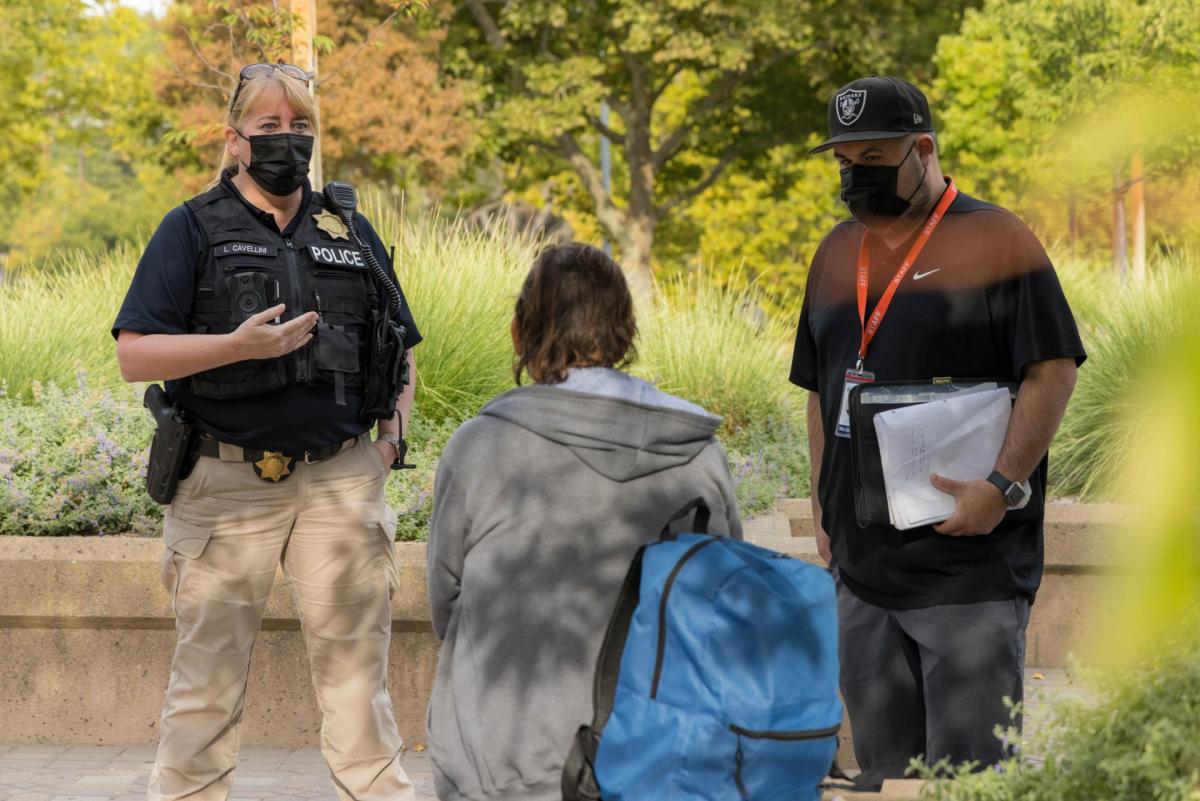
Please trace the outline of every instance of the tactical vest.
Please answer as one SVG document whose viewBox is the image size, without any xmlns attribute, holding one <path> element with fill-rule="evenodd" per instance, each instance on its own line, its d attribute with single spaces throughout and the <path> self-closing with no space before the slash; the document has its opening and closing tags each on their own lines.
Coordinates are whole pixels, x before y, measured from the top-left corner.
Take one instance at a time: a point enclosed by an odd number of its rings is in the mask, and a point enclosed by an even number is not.
<svg viewBox="0 0 1200 801">
<path fill-rule="evenodd" d="M 188 328 L 192 333 L 229 334 L 250 317 L 282 302 L 287 306 L 280 323 L 312 310 L 321 316 L 312 340 L 305 346 L 280 358 L 244 360 L 191 375 L 191 391 L 201 397 L 231 399 L 275 391 L 297 384 L 328 386 L 335 403 L 345 405 L 345 392 L 363 390 L 370 344 L 370 313 L 379 299 L 363 255 L 347 238 L 336 238 L 318 227 L 316 218 L 324 212 L 323 195 L 313 191 L 294 232 L 286 238 L 264 226 L 224 182 L 187 202 L 198 222 L 205 241 Z"/>
</svg>

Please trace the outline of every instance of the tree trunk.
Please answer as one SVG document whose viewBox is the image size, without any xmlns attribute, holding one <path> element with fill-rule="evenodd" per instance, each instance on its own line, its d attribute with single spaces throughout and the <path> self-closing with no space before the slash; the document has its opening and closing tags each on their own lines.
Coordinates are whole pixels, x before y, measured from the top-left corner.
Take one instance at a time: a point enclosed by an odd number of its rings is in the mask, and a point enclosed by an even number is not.
<svg viewBox="0 0 1200 801">
<path fill-rule="evenodd" d="M 290 11 L 302 19 L 302 30 L 293 35 L 291 45 L 291 58 L 293 64 L 300 67 L 315 76 L 317 69 L 317 54 L 313 46 L 313 38 L 316 33 L 316 0 L 290 0 Z M 313 152 L 310 161 L 310 176 L 313 187 L 319 192 L 322 187 L 323 170 L 321 150 L 320 118 L 319 100 L 316 93 L 315 77 L 309 83 L 309 92 L 314 100 L 314 106 L 318 119 L 314 121 L 317 132 L 315 138 Z"/>
<path fill-rule="evenodd" d="M 1142 154 L 1139 149 L 1132 155 L 1130 183 L 1130 199 L 1133 230 L 1132 252 L 1132 276 L 1138 284 L 1146 279 L 1146 245 L 1144 175 Z"/>
<path fill-rule="evenodd" d="M 1113 262 L 1114 268 L 1119 278 L 1124 279 L 1128 271 L 1125 224 L 1124 203 L 1124 194 L 1125 188 L 1122 184 L 1121 166 L 1117 165 L 1114 169 L 1113 202 L 1113 225 L 1112 236 Z"/>
<path fill-rule="evenodd" d="M 651 105 L 639 90 L 640 83 L 635 81 L 633 110 L 628 125 L 625 154 L 629 170 L 630 186 L 628 205 L 624 215 L 624 228 L 621 254 L 623 265 L 635 302 L 639 305 L 652 299 L 654 292 L 652 257 L 657 211 L 655 205 L 655 177 L 650 121 Z"/>
<path fill-rule="evenodd" d="M 1077 193 L 1072 190 L 1068 197 L 1068 229 L 1069 251 L 1072 256 L 1076 255 L 1077 250 L 1078 232 Z"/>
<path fill-rule="evenodd" d="M 654 294 L 654 282 L 651 263 L 654 235 L 654 218 L 630 219 L 631 215 L 627 214 L 625 227 L 620 238 L 621 260 L 630 291 L 637 305 L 641 305 L 652 299 Z"/>
</svg>

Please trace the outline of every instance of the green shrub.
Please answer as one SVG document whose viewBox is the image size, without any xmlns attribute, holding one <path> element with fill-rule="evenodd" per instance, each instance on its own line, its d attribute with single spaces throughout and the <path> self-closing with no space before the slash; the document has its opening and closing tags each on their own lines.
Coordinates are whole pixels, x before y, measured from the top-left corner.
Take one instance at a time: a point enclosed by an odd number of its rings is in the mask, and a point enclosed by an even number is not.
<svg viewBox="0 0 1200 801">
<path fill-rule="evenodd" d="M 1042 730 L 1022 750 L 1038 758 L 1017 755 L 980 773 L 969 772 L 978 765 L 951 767 L 945 764 L 916 770 L 922 777 L 949 776 L 956 780 L 933 782 L 924 796 L 939 801 L 1091 801 L 1114 800 L 1193 801 L 1200 797 L 1200 658 L 1200 639 L 1193 625 L 1171 643 L 1161 657 L 1134 670 L 1108 674 L 1101 679 L 1101 701 L 1096 705 L 1059 701 Z"/>
<path fill-rule="evenodd" d="M 487 400 L 512 386 L 510 324 L 517 291 L 536 253 L 537 244 L 531 240 L 493 238 L 455 222 L 448 225 L 426 218 L 414 222 L 406 219 L 395 209 L 368 195 L 365 209 L 384 242 L 395 245 L 396 271 L 425 340 L 414 353 L 418 361 L 417 406 L 421 417 L 431 420 L 464 420 L 474 415 Z"/>
<path fill-rule="evenodd" d="M 633 370 L 669 393 L 685 397 L 724 417 L 726 430 L 735 435 L 754 425 L 772 421 L 780 423 L 798 414 L 805 394 L 787 380 L 794 331 L 781 320 L 758 314 L 757 299 L 750 292 L 719 287 L 702 276 L 695 275 L 666 283 L 652 307 L 639 317 L 638 361 Z"/>
<path fill-rule="evenodd" d="M 1161 262 L 1143 286 L 1120 285 L 1113 281 L 1106 300 L 1095 304 L 1087 315 L 1081 315 L 1081 329 L 1089 359 L 1080 370 L 1078 383 L 1051 453 L 1051 490 L 1057 495 L 1075 495 L 1092 501 L 1108 497 L 1113 479 L 1119 475 L 1137 444 L 1143 421 L 1153 411 L 1153 399 L 1141 397 L 1138 391 L 1146 377 L 1145 371 L 1158 355 L 1170 352 L 1193 314 L 1191 306 L 1200 294 L 1200 273 L 1187 258 Z"/>
<path fill-rule="evenodd" d="M 0 386 L 6 386 L 9 394 L 28 399 L 34 381 L 72 386 L 79 366 L 88 371 L 90 385 L 115 387 L 121 384 L 110 330 L 134 272 L 138 254 L 124 246 L 98 256 L 76 253 L 63 256 L 41 269 L 26 268 L 0 282 Z"/>
<path fill-rule="evenodd" d="M 147 451 L 153 427 L 148 413 L 141 409 L 137 389 L 122 386 L 113 390 L 89 387 L 82 372 L 70 388 L 32 383 L 29 403 L 0 398 L 0 533 L 33 535 L 100 534 L 128 532 L 147 534 L 158 531 L 161 514 L 144 490 Z"/>
<path fill-rule="evenodd" d="M 142 490 L 146 450 L 152 433 L 149 415 L 139 404 L 144 385 L 126 386 L 121 382 L 109 330 L 132 275 L 137 254 L 129 248 L 99 257 L 73 256 L 50 272 L 31 275 L 0 288 L 5 317 L 0 322 L 0 380 L 8 383 L 9 398 L 0 398 L 0 430 L 4 437 L 0 460 L 0 532 L 14 534 L 155 533 L 162 514 Z M 397 271 L 425 338 L 418 350 L 416 415 L 408 436 L 415 469 L 391 477 L 388 499 L 400 512 L 399 539 L 423 539 L 431 507 L 433 477 L 439 452 L 460 422 L 474 415 L 487 400 L 513 386 L 509 326 L 516 292 L 535 255 L 538 243 L 525 239 L 498 239 L 470 230 L 460 222 L 413 221 L 369 196 L 366 209 L 385 242 L 395 244 Z M 797 410 L 804 394 L 786 382 L 789 332 L 780 322 L 753 318 L 754 297 L 694 279 L 676 282 L 640 318 L 639 357 L 633 371 L 726 417 L 722 431 L 744 516 L 764 513 L 783 495 L 807 492 L 808 472 L 803 423 Z M 75 377 L 81 363 L 87 367 L 87 380 Z"/>
</svg>

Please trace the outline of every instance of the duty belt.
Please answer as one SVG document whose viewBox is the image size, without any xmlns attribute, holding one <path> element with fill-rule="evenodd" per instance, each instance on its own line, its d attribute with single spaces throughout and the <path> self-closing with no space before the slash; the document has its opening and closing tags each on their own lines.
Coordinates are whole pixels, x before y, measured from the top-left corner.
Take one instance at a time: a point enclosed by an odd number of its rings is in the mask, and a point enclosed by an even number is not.
<svg viewBox="0 0 1200 801">
<path fill-rule="evenodd" d="M 199 455 L 217 458 L 223 461 L 244 462 L 251 463 L 257 476 L 276 483 L 291 475 L 291 467 L 297 461 L 313 464 L 329 459 L 347 448 L 353 446 L 362 435 L 347 440 L 297 454 L 291 454 L 279 451 L 253 449 L 219 441 L 208 435 L 201 435 L 196 444 L 194 452 Z"/>
</svg>

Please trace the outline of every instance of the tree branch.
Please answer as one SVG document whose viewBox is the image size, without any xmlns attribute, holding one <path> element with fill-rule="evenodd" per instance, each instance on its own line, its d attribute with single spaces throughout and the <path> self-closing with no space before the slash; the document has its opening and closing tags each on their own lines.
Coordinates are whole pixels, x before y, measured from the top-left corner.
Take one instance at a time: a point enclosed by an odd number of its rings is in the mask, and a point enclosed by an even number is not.
<svg viewBox="0 0 1200 801">
<path fill-rule="evenodd" d="M 367 36 L 357 49 L 336 69 L 323 76 L 318 80 L 313 81 L 318 88 L 327 82 L 340 76 L 346 68 L 353 64 L 356 59 L 371 45 L 376 35 L 387 26 L 399 15 L 400 11 L 396 9 L 369 32 Z"/>
<path fill-rule="evenodd" d="M 700 121 L 702 117 L 724 103 L 732 94 L 734 89 L 750 75 L 744 71 L 726 71 L 707 94 L 687 111 L 685 121 L 663 139 L 655 150 L 652 158 L 655 170 L 660 170 L 678 151 L 683 142 Z"/>
<path fill-rule="evenodd" d="M 591 125 L 601 134 L 611 141 L 621 146 L 625 145 L 625 136 L 615 131 L 606 125 L 597 117 L 587 114 L 586 118 Z"/>
<path fill-rule="evenodd" d="M 481 0 L 465 0 L 464 4 L 472 14 L 490 46 L 498 51 L 507 48 L 507 42 L 502 32 L 492 16 L 487 10 Z"/>
<path fill-rule="evenodd" d="M 566 158 L 581 180 L 593 201 L 597 220 L 615 237 L 623 228 L 623 216 L 620 210 L 613 202 L 610 194 L 605 188 L 601 177 L 596 167 L 582 150 L 572 135 L 568 133 L 560 135 L 556 150 L 562 157 Z"/>
<path fill-rule="evenodd" d="M 656 215 L 661 219 L 677 208 L 693 199 L 705 191 L 715 183 L 736 157 L 735 153 L 732 148 L 725 152 L 704 178 L 689 188 L 676 194 L 665 203 L 656 208 Z"/>
<path fill-rule="evenodd" d="M 729 100 L 736 88 L 747 79 L 770 68 L 784 59 L 795 56 L 811 48 L 798 50 L 781 51 L 750 70 L 729 70 L 724 72 L 705 96 L 688 110 L 684 122 L 662 140 L 653 155 L 653 164 L 656 171 L 661 169 L 669 160 L 675 156 L 686 137 L 702 122 L 702 118 Z"/>
<path fill-rule="evenodd" d="M 220 85 L 210 83 L 193 78 L 186 74 L 182 68 L 174 59 L 168 58 L 168 62 L 178 77 L 191 86 L 201 89 L 215 90 L 223 96 L 227 94 L 226 88 Z"/>
<path fill-rule="evenodd" d="M 660 84 L 652 89 L 651 96 L 651 103 L 655 103 L 662 94 L 679 74 L 685 69 L 685 64 L 681 62 L 676 64 Z"/>
<path fill-rule="evenodd" d="M 192 51 L 209 71 L 218 75 L 226 79 L 231 83 L 236 83 L 236 78 L 213 64 L 203 53 L 185 26 L 181 24 L 177 24 L 177 28 L 184 36 Z"/>
</svg>

